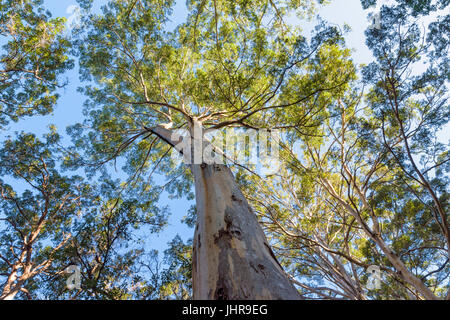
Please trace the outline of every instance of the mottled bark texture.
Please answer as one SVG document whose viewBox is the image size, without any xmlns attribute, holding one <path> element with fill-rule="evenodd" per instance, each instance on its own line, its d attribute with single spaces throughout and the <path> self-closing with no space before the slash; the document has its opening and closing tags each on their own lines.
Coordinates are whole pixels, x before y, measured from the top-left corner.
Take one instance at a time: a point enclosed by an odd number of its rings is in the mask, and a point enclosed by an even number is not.
<svg viewBox="0 0 450 320">
<path fill-rule="evenodd" d="M 192 169 L 195 180 L 197 215 L 197 223 L 194 240 L 193 265 L 193 299 L 202 299 L 231 300 L 242 299 L 301 299 L 299 293 L 285 274 L 272 251 L 254 213 L 236 183 L 230 169 L 224 165 L 204 165 L 193 165 Z"/>
</svg>

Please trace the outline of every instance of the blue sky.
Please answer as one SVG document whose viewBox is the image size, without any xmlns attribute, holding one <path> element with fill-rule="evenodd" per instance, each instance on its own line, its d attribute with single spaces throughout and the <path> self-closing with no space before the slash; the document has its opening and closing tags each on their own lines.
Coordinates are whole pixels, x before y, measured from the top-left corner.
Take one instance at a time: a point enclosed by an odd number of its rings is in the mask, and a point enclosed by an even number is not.
<svg viewBox="0 0 450 320">
<path fill-rule="evenodd" d="M 22 131 L 32 132 L 40 136 L 47 132 L 50 124 L 56 125 L 60 133 L 64 135 L 67 126 L 83 121 L 82 108 L 85 97 L 77 92 L 77 88 L 82 85 L 79 80 L 77 67 L 66 74 L 70 84 L 60 91 L 61 96 L 53 114 L 46 116 L 38 116 L 20 121 L 9 125 L 7 132 Z M 368 11 L 363 11 L 359 0 L 332 0 L 330 5 L 319 6 L 319 15 L 325 20 L 342 28 L 345 24 L 349 25 L 353 30 L 346 35 L 347 46 L 353 49 L 353 59 L 358 64 L 368 64 L 372 59 L 371 53 L 365 44 L 364 32 L 369 24 L 367 17 Z M 181 218 L 187 213 L 191 203 L 185 200 L 170 200 L 165 193 L 161 201 L 162 206 L 169 205 L 172 213 L 168 226 L 164 232 L 157 236 L 152 235 L 149 239 L 154 247 L 160 250 L 165 248 L 168 242 L 178 233 L 185 240 L 193 236 L 193 230 L 180 223 Z M 55 16 L 69 17 L 70 13 L 67 8 L 76 4 L 76 0 L 44 0 L 44 6 Z M 179 23 L 184 21 L 186 14 L 184 1 L 178 1 L 174 10 L 171 22 L 166 25 L 171 29 Z M 316 21 L 307 22 L 301 21 L 306 36 L 312 29 Z M 97 10 L 105 0 L 94 0 L 94 6 Z M 448 142 L 448 130 L 441 137 Z M 66 137 L 64 141 L 68 143 L 71 141 Z"/>
</svg>

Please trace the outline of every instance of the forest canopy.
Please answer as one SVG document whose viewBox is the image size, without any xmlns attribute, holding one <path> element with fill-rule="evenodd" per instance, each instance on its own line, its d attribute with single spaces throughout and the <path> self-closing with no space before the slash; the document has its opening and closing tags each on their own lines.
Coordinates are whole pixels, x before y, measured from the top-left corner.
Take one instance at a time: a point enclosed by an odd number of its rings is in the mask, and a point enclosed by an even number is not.
<svg viewBox="0 0 450 320">
<path fill-rule="evenodd" d="M 350 27 L 330 23 L 316 14 L 332 0 L 186 0 L 185 20 L 173 20 L 176 0 L 102 0 L 78 0 L 75 19 L 53 17 L 42 0 L 0 0 L 0 299 L 248 299 L 259 298 L 344 300 L 404 299 L 419 300 L 450 299 L 449 160 L 449 49 L 450 19 L 447 0 L 382 1 L 362 0 L 360 4 L 371 21 L 361 40 L 372 53 L 370 64 L 356 64 L 353 50 L 347 44 Z M 75 75 L 82 81 L 77 90 L 84 99 L 76 104 L 84 116 L 64 129 L 52 124 L 42 136 L 27 128 L 28 119 L 53 118 Z M 175 218 L 192 232 L 188 240 L 178 235 L 161 246 L 159 235 L 173 226 L 167 201 L 181 203 L 183 216 Z M 20 132 L 9 129 L 14 123 Z"/>
</svg>

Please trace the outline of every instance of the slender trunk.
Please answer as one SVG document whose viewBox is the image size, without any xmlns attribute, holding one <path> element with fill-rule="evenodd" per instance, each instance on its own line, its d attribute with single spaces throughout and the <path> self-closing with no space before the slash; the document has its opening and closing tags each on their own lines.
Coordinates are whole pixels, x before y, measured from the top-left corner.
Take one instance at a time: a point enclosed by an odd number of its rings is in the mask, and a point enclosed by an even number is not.
<svg viewBox="0 0 450 320">
<path fill-rule="evenodd" d="M 438 297 L 416 276 L 410 271 L 407 268 L 400 258 L 393 252 L 378 233 L 373 231 L 363 220 L 359 213 L 353 209 L 354 208 L 337 194 L 332 185 L 327 179 L 322 179 L 323 185 L 326 189 L 356 220 L 362 228 L 365 233 L 375 242 L 385 255 L 398 272 L 401 278 L 412 286 L 427 299 L 432 300 L 438 299 Z M 362 200 L 362 202 L 368 202 L 363 200 Z"/>
<path fill-rule="evenodd" d="M 272 251 L 254 213 L 236 183 L 230 169 L 224 165 L 191 165 L 195 181 L 197 213 L 197 225 L 194 238 L 193 265 L 193 299 L 202 299 L 231 300 L 240 299 L 301 299 L 299 293 L 287 277 Z"/>
<path fill-rule="evenodd" d="M 394 254 L 381 238 L 380 236 L 371 237 L 378 245 L 387 257 L 397 270 L 399 274 L 404 280 L 412 285 L 416 290 L 422 294 L 425 299 L 430 300 L 437 300 L 438 298 L 421 280 L 410 271 L 409 271 L 405 265 L 398 256 Z"/>
</svg>

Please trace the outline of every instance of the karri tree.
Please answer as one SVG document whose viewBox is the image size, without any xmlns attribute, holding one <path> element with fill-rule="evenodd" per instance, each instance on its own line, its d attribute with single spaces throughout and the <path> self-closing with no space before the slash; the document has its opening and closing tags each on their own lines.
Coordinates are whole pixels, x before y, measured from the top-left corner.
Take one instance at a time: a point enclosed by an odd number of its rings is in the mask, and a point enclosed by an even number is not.
<svg viewBox="0 0 450 320">
<path fill-rule="evenodd" d="M 315 0 L 188 0 L 184 22 L 169 21 L 176 1 L 107 0 L 99 13 L 91 11 L 93 0 L 77 0 L 84 12 L 70 37 L 61 18 L 52 19 L 39 0 L 0 1 L 0 134 L 0 299 L 174 299 L 449 299 L 450 252 L 448 175 L 449 169 L 448 147 L 442 141 L 443 132 L 448 128 L 449 16 L 442 15 L 450 3 L 446 0 L 396 1 L 381 7 L 379 18 L 366 32 L 366 42 L 375 59 L 368 66 L 356 66 L 344 42 L 345 28 L 331 27 L 322 21 L 306 35 L 301 24 L 315 13 Z M 73 66 L 69 51 L 78 60 L 85 97 L 84 122 L 67 128 L 74 145 L 64 145 L 54 125 L 42 140 L 30 133 L 4 134 L 10 121 L 22 121 L 24 117 L 51 114 L 64 83 L 64 72 Z M 159 204 L 162 193 L 195 201 L 184 221 L 196 230 L 187 243 L 175 236 L 161 259 L 147 237 L 167 225 L 168 210 Z M 66 285 L 68 266 L 79 267 L 82 286 L 69 290 Z M 259 163 L 240 161 L 254 156 L 244 142 L 258 136 Z M 377 4 L 377 0 L 361 0 L 364 9 Z M 379 283 L 367 272 L 379 267 Z M 264 153 L 280 157 L 266 163 Z M 260 168 L 275 169 L 260 177 Z M 121 168 L 119 179 L 110 178 Z"/>
<path fill-rule="evenodd" d="M 153 170 L 167 175 L 170 182 L 168 188 L 183 193 L 189 192 L 190 180 L 195 186 L 196 212 L 197 217 L 192 265 L 193 283 L 193 298 L 198 299 L 299 299 L 300 295 L 275 257 L 254 213 L 236 182 L 228 165 L 207 163 L 203 158 L 186 166 L 176 166 L 168 154 L 180 141 L 173 136 L 175 129 L 185 128 L 195 137 L 195 127 L 210 130 L 233 127 L 270 129 L 277 125 L 272 119 L 278 113 L 294 114 L 299 110 L 305 114 L 321 112 L 318 110 L 304 110 L 302 102 L 321 98 L 345 85 L 352 76 L 345 70 L 339 73 L 331 62 L 323 69 L 320 65 L 323 46 L 336 46 L 342 40 L 337 30 L 324 25 L 318 27 L 310 42 L 301 34 L 301 29 L 285 21 L 289 13 L 296 13 L 299 19 L 313 11 L 313 2 L 283 1 L 187 1 L 188 15 L 185 23 L 180 24 L 172 31 L 167 30 L 167 24 L 174 1 L 109 1 L 102 14 L 86 17 L 77 42 L 82 78 L 91 83 L 84 88 L 84 93 L 91 98 L 85 105 L 89 116 L 85 124 L 72 127 L 70 131 L 80 147 L 84 147 L 92 161 L 102 163 L 120 156 L 125 156 L 128 169 L 135 179 L 135 185 L 146 184 Z M 337 77 L 326 76 L 333 71 Z"/>
<path fill-rule="evenodd" d="M 138 271 L 147 265 L 154 268 L 151 251 L 146 250 L 136 232 L 141 229 L 147 233 L 158 232 L 166 223 L 166 210 L 155 206 L 158 192 L 148 192 L 146 199 L 120 193 L 120 181 L 114 181 L 105 176 L 94 185 L 77 175 L 62 175 L 61 168 L 63 153 L 59 146 L 60 137 L 53 129 L 42 142 L 31 134 L 23 134 L 6 139 L 0 149 L 0 224 L 0 300 L 8 300 L 17 297 L 31 299 L 43 297 L 50 299 L 121 299 L 151 295 L 157 295 L 168 281 L 155 285 L 168 270 L 162 270 L 154 280 L 149 273 L 143 274 Z M 80 284 L 70 291 L 66 283 L 70 275 L 67 269 L 71 266 L 79 267 Z"/>
</svg>

